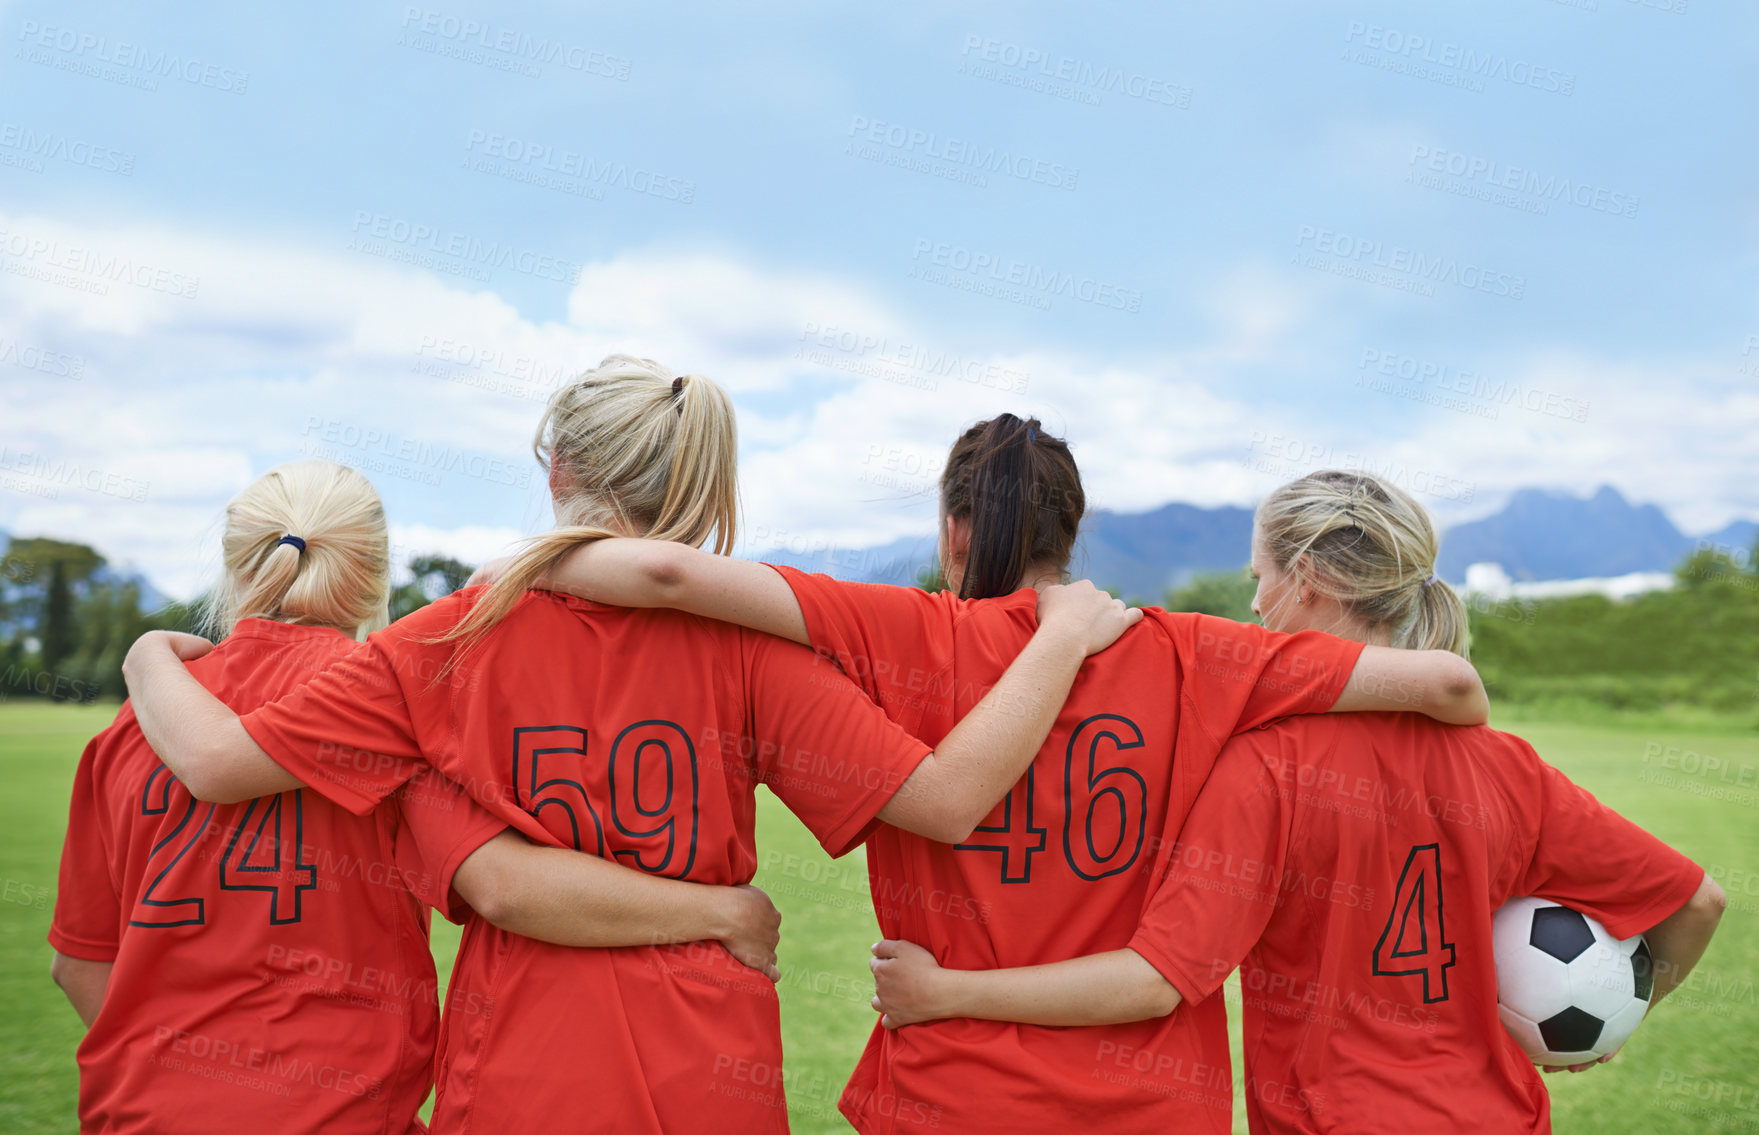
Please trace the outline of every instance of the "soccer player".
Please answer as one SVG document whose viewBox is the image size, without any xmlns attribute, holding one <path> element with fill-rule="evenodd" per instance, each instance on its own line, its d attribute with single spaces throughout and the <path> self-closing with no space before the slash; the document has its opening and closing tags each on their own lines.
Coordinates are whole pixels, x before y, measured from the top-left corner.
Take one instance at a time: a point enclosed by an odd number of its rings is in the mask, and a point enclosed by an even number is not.
<svg viewBox="0 0 1759 1135">
<path fill-rule="evenodd" d="M 1458 655 L 1368 647 L 1315 632 L 1288 636 L 1218 618 L 1156 612 L 1083 669 L 1049 739 L 1023 777 L 970 836 L 939 842 L 886 825 L 868 840 L 871 893 L 884 935 L 923 941 L 950 964 L 969 968 L 1034 964 L 1124 946 L 1134 934 L 1155 863 L 1163 859 L 1221 747 L 1231 734 L 1291 713 L 1417 706 L 1453 720 L 1483 721 L 1487 703 L 1475 673 Z M 958 723 L 1031 635 L 1035 588 L 1056 581 L 1067 565 L 1085 505 L 1080 477 L 1069 447 L 1033 421 L 1005 414 L 967 429 L 952 448 L 941 481 L 941 561 L 950 592 L 851 583 L 707 555 L 651 541 L 607 541 L 572 552 L 546 583 L 604 602 L 672 605 L 809 643 L 852 675 L 893 719 L 930 743 Z M 1223 1009 L 1218 998 L 1191 1014 L 1081 1033 L 964 1019 L 896 1033 L 877 1028 L 841 1101 L 842 1112 L 864 1133 L 935 1123 L 945 1130 L 1157 1132 L 1230 1129 L 1231 1085 Z M 1100 1058 L 1117 1046 L 1165 1053 L 1159 1077 L 1115 1076 Z"/>
<path fill-rule="evenodd" d="M 1126 948 L 1046 967 L 980 972 L 905 941 L 875 947 L 876 1005 L 892 1029 L 939 1017 L 970 1017 L 1071 1026 L 1174 1017 L 1214 1004 L 1223 979 L 1242 961 L 1248 1116 L 1253 1132 L 1549 1131 L 1549 1098 L 1531 1061 L 1499 1022 L 1491 917 L 1509 899 L 1535 894 L 1588 913 L 1619 938 L 1645 932 L 1653 958 L 1656 1001 L 1682 983 L 1708 944 L 1726 899 L 1701 868 L 1611 810 L 1543 761 L 1519 738 L 1487 728 L 1447 729 L 1412 713 L 1290 719 L 1231 741 L 1186 823 L 1170 872 Z M 1434 573 L 1437 539 L 1425 511 L 1409 495 L 1366 474 L 1327 471 L 1284 485 L 1259 507 L 1254 545 L 1255 609 L 1271 628 L 1321 628 L 1365 642 L 1466 651 L 1467 617 L 1459 598 Z M 1095 1075 L 1155 1074 L 1165 1050 L 1107 1046 L 1089 1063 Z"/>
<path fill-rule="evenodd" d="M 361 817 L 301 789 L 218 806 L 196 801 L 153 755 L 128 705 L 87 747 L 78 768 L 50 940 L 56 951 L 52 972 L 89 1029 L 78 1051 L 82 1130 L 235 1134 L 273 1116 L 275 1129 L 382 1135 L 423 1130 L 415 1117 L 431 1086 L 438 1008 L 424 901 L 459 919 L 463 899 L 503 928 L 576 946 L 724 937 L 755 963 L 773 968 L 778 915 L 760 892 L 657 879 L 577 853 L 533 846 L 436 774 Z M 228 506 L 223 540 L 224 574 L 209 614 L 225 641 L 191 668 L 204 687 L 242 712 L 276 699 L 356 648 L 355 630 L 383 620 L 388 578 L 386 526 L 378 495 L 359 473 L 324 461 L 283 465 L 247 487 Z"/>
<path fill-rule="evenodd" d="M 734 527 L 736 430 L 730 398 L 707 378 L 616 355 L 553 395 L 537 435 L 561 527 L 533 542 L 493 588 L 467 588 L 401 620 L 294 693 L 239 718 L 194 683 L 174 653 L 200 644 L 160 632 L 136 643 L 124 667 L 146 737 L 197 798 L 227 801 L 306 784 L 346 808 L 366 813 L 430 763 L 457 780 L 484 807 L 534 840 L 595 853 L 650 874 L 720 884 L 746 883 L 755 871 L 755 785 L 763 780 L 835 855 L 848 851 L 881 819 L 935 839 L 963 840 L 1035 754 L 1083 660 L 1141 617 L 1087 584 L 1049 589 L 1037 598 L 1038 632 L 983 704 L 931 747 L 892 722 L 838 670 L 797 645 L 676 612 L 613 609 L 525 587 L 580 541 L 615 532 L 728 549 Z M 716 947 L 564 950 L 473 920 L 467 924 L 443 1023 L 434 1130 L 649 1132 L 785 1132 L 778 1005 L 774 987 Z"/>
</svg>

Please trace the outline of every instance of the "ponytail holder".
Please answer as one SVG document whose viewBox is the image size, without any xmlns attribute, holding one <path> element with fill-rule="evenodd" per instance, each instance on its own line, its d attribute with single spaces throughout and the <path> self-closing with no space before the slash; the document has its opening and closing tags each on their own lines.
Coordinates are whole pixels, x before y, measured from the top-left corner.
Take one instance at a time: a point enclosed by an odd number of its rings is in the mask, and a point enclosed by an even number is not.
<svg viewBox="0 0 1759 1135">
<path fill-rule="evenodd" d="M 1036 442 L 1037 435 L 1034 429 L 1028 426 L 1027 435 L 1029 444 Z"/>
<path fill-rule="evenodd" d="M 290 544 L 294 546 L 298 552 L 302 554 L 306 549 L 306 541 L 302 538 L 291 535 L 284 535 L 277 543 L 276 547 L 286 544 Z"/>
<path fill-rule="evenodd" d="M 1423 581 L 1422 586 L 1426 588 L 1431 586 L 1437 582 L 1437 576 L 1433 574 L 1424 581 Z"/>
<path fill-rule="evenodd" d="M 679 396 L 682 392 L 684 380 L 682 376 L 675 378 L 672 384 L 672 395 L 675 397 Z"/>
</svg>

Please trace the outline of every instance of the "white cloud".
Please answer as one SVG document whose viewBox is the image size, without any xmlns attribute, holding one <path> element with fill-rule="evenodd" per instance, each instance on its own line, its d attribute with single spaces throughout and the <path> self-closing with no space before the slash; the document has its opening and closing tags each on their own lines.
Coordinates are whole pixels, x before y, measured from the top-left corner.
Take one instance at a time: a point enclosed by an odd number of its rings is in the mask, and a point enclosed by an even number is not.
<svg viewBox="0 0 1759 1135">
<path fill-rule="evenodd" d="M 740 404 L 748 544 L 759 547 L 795 539 L 861 547 L 932 529 L 938 463 L 962 426 L 1004 410 L 1036 414 L 1075 444 L 1093 506 L 1137 511 L 1175 499 L 1208 505 L 1249 502 L 1283 479 L 1321 464 L 1363 460 L 1397 478 L 1453 478 L 1425 498 L 1445 521 L 1487 511 L 1511 488 L 1536 484 L 1586 489 L 1605 481 L 1668 508 L 1691 530 L 1759 512 L 1759 492 L 1743 476 L 1759 426 L 1759 395 L 1710 396 L 1729 387 L 1716 360 L 1610 362 L 1576 349 L 1507 360 L 1498 373 L 1528 389 L 1589 402 L 1586 423 L 1472 394 L 1457 413 L 1324 374 L 1276 401 L 1243 376 L 1271 369 L 1297 381 L 1314 369 L 1302 352 L 1315 329 L 1349 317 L 1245 268 L 1190 300 L 1211 328 L 1203 338 L 1143 359 L 1034 343 L 975 342 L 958 329 L 927 327 L 858 282 L 705 252 L 634 251 L 588 266 L 569 299 L 566 322 L 533 322 L 489 288 L 455 283 L 360 253 L 153 226 L 81 227 L 49 217 L 0 216 L 0 343 L 79 360 L 80 378 L 0 364 L 5 432 L 0 527 L 84 539 L 143 567 L 162 588 L 187 596 L 204 581 L 199 546 L 229 495 L 272 464 L 319 450 L 361 461 L 386 495 L 398 545 L 477 561 L 548 522 L 528 443 L 549 385 L 616 349 L 647 354 L 723 381 Z M 434 473 L 433 452 L 470 454 L 469 467 Z"/>
</svg>

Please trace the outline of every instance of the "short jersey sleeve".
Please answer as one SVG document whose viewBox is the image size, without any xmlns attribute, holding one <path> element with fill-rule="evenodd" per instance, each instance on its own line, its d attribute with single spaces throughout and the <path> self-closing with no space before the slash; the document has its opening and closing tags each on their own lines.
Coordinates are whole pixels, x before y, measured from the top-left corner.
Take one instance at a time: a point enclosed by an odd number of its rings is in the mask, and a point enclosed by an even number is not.
<svg viewBox="0 0 1759 1135">
<path fill-rule="evenodd" d="M 1315 631 L 1283 634 L 1259 626 L 1206 615 L 1182 615 L 1156 611 L 1172 633 L 1182 659 L 1181 694 L 1185 705 L 1198 716 L 1211 736 L 1219 740 L 1254 729 L 1281 716 L 1326 712 L 1339 699 L 1365 645 Z"/>
<path fill-rule="evenodd" d="M 1260 734 L 1236 737 L 1225 749 L 1185 823 L 1164 883 L 1149 899 L 1137 931 L 1129 943 L 1188 1000 L 1196 1003 L 1214 992 L 1255 945 L 1276 909 L 1292 823 L 1291 803 L 1259 753 Z"/>
<path fill-rule="evenodd" d="M 66 956 L 97 962 L 114 961 L 118 950 L 122 912 L 121 901 L 115 886 L 112 864 L 116 854 L 96 776 L 96 762 L 107 732 L 89 742 L 77 767 L 60 867 L 55 906 L 48 938 L 55 950 Z"/>
<path fill-rule="evenodd" d="M 453 780 L 427 765 L 406 783 L 394 800 L 401 818 L 395 841 L 395 854 L 399 872 L 411 894 L 454 923 L 463 923 L 471 914 L 468 904 L 453 890 L 453 880 L 459 865 L 508 826 L 479 805 Z"/>
<path fill-rule="evenodd" d="M 861 843 L 879 813 L 931 750 L 896 724 L 845 675 L 802 646 L 748 632 L 741 635 L 746 675 L 749 735 L 745 741 L 759 777 L 815 835 L 828 853 L 838 857 Z"/>
<path fill-rule="evenodd" d="M 411 711 L 399 682 L 393 656 L 377 641 L 370 641 L 321 671 L 309 682 L 284 697 L 241 717 L 241 724 L 261 748 L 283 769 L 337 804 L 359 815 L 369 812 L 422 768 Z"/>
<path fill-rule="evenodd" d="M 1539 767 L 1539 822 L 1536 842 L 1514 895 L 1535 895 L 1595 916 L 1616 938 L 1627 938 L 1651 928 L 1683 907 L 1701 885 L 1705 872 L 1700 866 L 1613 810 L 1522 745 Z"/>
<path fill-rule="evenodd" d="M 842 582 L 824 574 L 808 574 L 789 567 L 775 567 L 795 593 L 806 622 L 812 647 L 821 657 L 835 661 L 873 700 L 890 709 L 919 702 L 924 686 L 953 663 L 954 638 L 950 601 L 914 587 Z"/>
</svg>

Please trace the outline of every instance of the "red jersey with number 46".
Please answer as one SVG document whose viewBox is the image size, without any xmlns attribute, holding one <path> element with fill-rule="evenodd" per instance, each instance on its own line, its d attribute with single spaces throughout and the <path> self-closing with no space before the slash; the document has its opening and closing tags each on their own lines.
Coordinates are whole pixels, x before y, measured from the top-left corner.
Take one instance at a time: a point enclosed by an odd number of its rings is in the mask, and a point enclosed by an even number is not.
<svg viewBox="0 0 1759 1135">
<path fill-rule="evenodd" d="M 243 718 L 244 727 L 278 763 L 337 802 L 363 812 L 430 762 L 531 839 L 601 855 L 650 873 L 722 886 L 749 882 L 755 871 L 755 787 L 765 782 L 835 856 L 852 848 L 930 750 L 890 721 L 849 680 L 799 645 L 676 612 L 611 608 L 545 592 L 529 592 L 478 646 L 454 660 L 455 644 L 422 642 L 458 624 L 484 589 L 471 587 L 428 606 L 372 637 L 364 649 L 290 696 Z M 712 942 L 673 948 L 570 949 L 532 941 L 475 920 L 468 924 L 446 1003 L 434 1132 L 766 1133 L 787 1131 L 777 996 L 771 983 Z"/>
<path fill-rule="evenodd" d="M 108 1135 L 230 1135 L 264 1129 L 369 1135 L 423 1131 L 416 1115 L 430 1088 L 439 1009 L 425 911 L 416 899 L 445 904 L 456 866 L 505 826 L 437 776 L 423 782 L 423 791 L 359 817 L 303 789 L 225 806 L 195 801 L 157 759 L 125 703 L 114 724 L 88 744 L 76 775 L 50 942 L 64 956 L 114 964 L 101 1011 L 78 1049 L 81 1130 Z M 332 630 L 248 619 L 189 669 L 203 685 L 237 712 L 247 712 L 286 693 L 361 645 Z"/>
<path fill-rule="evenodd" d="M 1550 1130 L 1548 1097 L 1539 1072 L 1499 1021 L 1491 917 L 1509 899 L 1537 895 L 1587 913 L 1621 939 L 1646 931 L 1686 904 L 1702 881 L 1703 869 L 1608 808 L 1542 760 L 1519 738 L 1483 727 L 1449 727 L 1414 714 L 1362 714 L 1285 721 L 1231 742 L 1186 824 L 1171 869 L 1131 943 L 1187 999 L 1173 1017 L 1221 999 L 1211 996 L 1242 959 L 1248 1116 L 1254 1133 L 1544 1132 Z"/>
<path fill-rule="evenodd" d="M 926 947 L 947 968 L 982 969 L 1040 964 L 1123 947 L 1135 932 L 1152 880 L 1223 744 L 1231 734 L 1285 714 L 1324 711 L 1336 701 L 1363 647 L 1311 631 L 1293 637 L 1217 618 L 1152 610 L 1142 623 L 1084 665 L 1044 747 L 1025 775 L 965 843 L 950 847 L 881 824 L 868 843 L 870 885 L 882 932 Z M 1106 1028 L 1060 1029 L 974 1020 L 937 1021 L 889 1031 L 876 1027 L 839 1106 L 861 1132 L 958 1131 L 1153 1133 L 1230 1130 L 1232 1097 L 1224 1010 L 1218 999 L 1191 1014 Z M 779 568 L 795 591 L 815 646 L 849 672 L 892 718 L 929 743 L 938 742 L 997 680 L 1036 630 L 1036 591 L 976 602 L 910 588 L 855 584 Z"/>
</svg>

